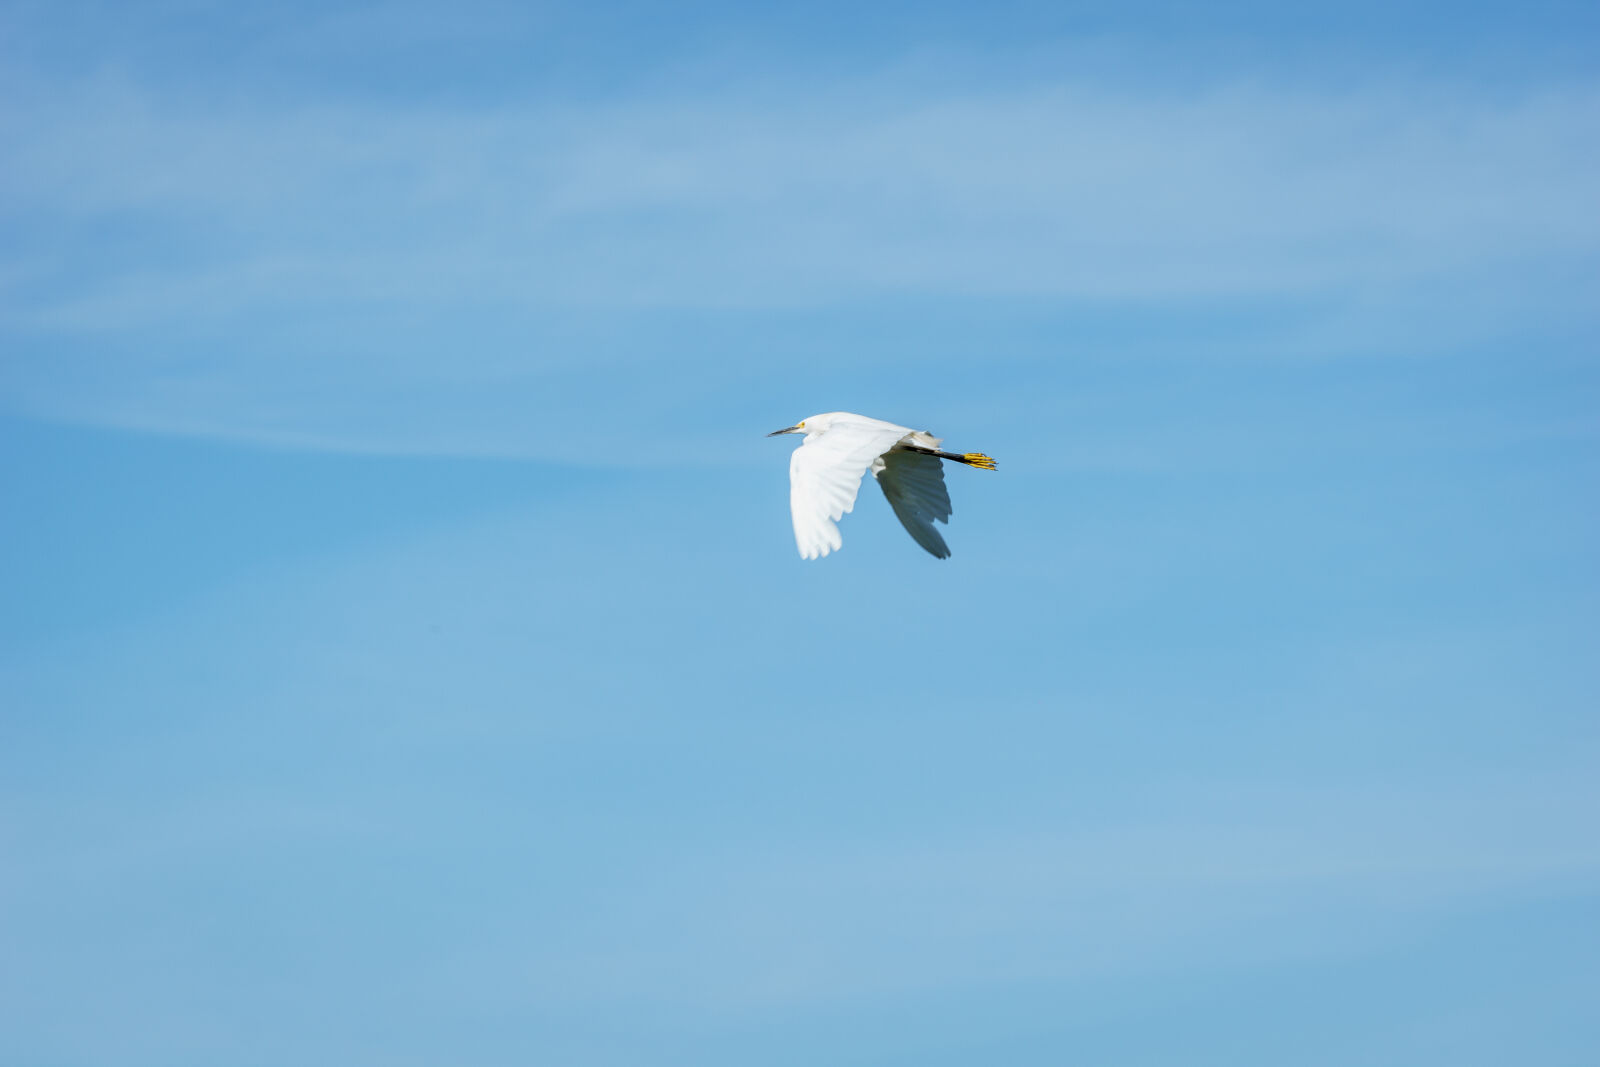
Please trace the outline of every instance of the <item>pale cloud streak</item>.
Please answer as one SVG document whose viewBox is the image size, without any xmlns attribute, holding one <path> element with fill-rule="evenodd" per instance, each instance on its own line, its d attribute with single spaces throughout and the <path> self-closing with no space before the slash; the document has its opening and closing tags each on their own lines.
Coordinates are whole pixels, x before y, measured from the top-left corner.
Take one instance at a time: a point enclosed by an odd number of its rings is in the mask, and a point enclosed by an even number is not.
<svg viewBox="0 0 1600 1067">
<path fill-rule="evenodd" d="M 1000 92 L 956 91 L 928 99 L 795 88 L 779 100 L 748 104 L 724 98 L 454 112 L 327 106 L 274 109 L 179 106 L 102 85 L 67 104 L 9 117 L 16 166 L 6 184 L 13 207 L 72 225 L 108 219 L 157 220 L 192 238 L 245 304 L 295 292 L 283 275 L 310 270 L 307 291 L 342 280 L 353 296 L 489 296 L 602 305 L 808 305 L 872 289 L 1131 300 L 1273 294 L 1446 276 L 1486 264 L 1592 252 L 1599 237 L 1600 154 L 1586 135 L 1600 117 L 1600 92 L 1590 86 L 1503 99 L 1465 97 L 1409 85 L 1321 95 L 1259 87 L 1220 87 L 1192 98 L 1063 84 Z M 110 284 L 56 303 L 49 324 L 94 326 Z M 166 275 L 217 274 L 187 263 Z M 173 298 L 152 284 L 157 315 Z"/>
<path fill-rule="evenodd" d="M 303 398 L 375 383 L 405 407 L 441 384 L 466 389 L 511 382 L 547 396 L 543 378 L 600 363 L 726 374 L 728 358 L 676 350 L 634 316 L 815 311 L 887 300 L 1013 301 L 1126 309 L 1288 306 L 1296 311 L 1257 348 L 1284 353 L 1439 349 L 1531 320 L 1592 329 L 1587 301 L 1600 234 L 1600 156 L 1589 133 L 1600 118 L 1600 88 L 1585 84 L 1500 94 L 1397 82 L 1338 92 L 1287 89 L 1248 79 L 1191 94 L 1058 80 L 997 89 L 959 83 L 936 92 L 887 76 L 708 95 L 446 107 L 179 100 L 113 79 L 55 94 L 33 91 L 2 116 L 12 161 L 2 186 L 16 240 L 4 263 L 0 326 L 14 341 L 5 406 L 33 413 L 283 440 L 343 440 L 358 448 L 432 449 L 332 412 L 303 413 Z M 536 447 L 487 434 L 445 448 L 504 452 Z M 197 390 L 215 398 L 203 409 L 180 399 Z"/>
</svg>

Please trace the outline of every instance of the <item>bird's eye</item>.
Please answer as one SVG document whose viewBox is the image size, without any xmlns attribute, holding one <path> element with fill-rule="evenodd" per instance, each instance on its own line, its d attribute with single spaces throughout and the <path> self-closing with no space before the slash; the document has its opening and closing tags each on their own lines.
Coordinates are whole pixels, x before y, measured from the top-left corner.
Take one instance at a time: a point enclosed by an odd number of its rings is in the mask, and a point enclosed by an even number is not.
<svg viewBox="0 0 1600 1067">
<path fill-rule="evenodd" d="M 802 428 L 805 426 L 805 422 L 801 420 L 801 422 L 797 424 L 797 428 Z"/>
</svg>

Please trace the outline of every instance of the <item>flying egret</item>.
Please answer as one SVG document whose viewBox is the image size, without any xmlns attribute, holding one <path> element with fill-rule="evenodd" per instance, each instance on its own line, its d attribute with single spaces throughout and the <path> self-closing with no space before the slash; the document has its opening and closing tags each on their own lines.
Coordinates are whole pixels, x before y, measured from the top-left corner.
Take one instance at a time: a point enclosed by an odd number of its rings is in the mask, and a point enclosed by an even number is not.
<svg viewBox="0 0 1600 1067">
<path fill-rule="evenodd" d="M 766 436 L 803 433 L 806 439 L 793 453 L 790 465 L 792 519 L 799 554 L 805 559 L 820 558 L 843 544 L 835 522 L 853 510 L 863 474 L 870 469 L 897 517 L 920 546 L 939 559 L 948 558 L 951 552 L 933 522 L 947 522 L 952 510 L 945 484 L 941 460 L 949 460 L 986 470 L 995 470 L 995 461 L 981 453 L 958 454 L 940 451 L 941 439 L 911 428 L 847 412 L 833 412 L 813 416 Z"/>
</svg>

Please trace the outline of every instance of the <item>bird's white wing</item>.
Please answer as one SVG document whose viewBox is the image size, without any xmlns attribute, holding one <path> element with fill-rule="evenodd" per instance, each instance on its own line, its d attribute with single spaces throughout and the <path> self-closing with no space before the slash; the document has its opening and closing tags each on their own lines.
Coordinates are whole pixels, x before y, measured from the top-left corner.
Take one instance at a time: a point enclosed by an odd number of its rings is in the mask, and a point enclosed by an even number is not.
<svg viewBox="0 0 1600 1067">
<path fill-rule="evenodd" d="M 880 426 L 858 425 L 835 426 L 820 435 L 809 436 L 791 457 L 791 512 L 798 551 L 803 559 L 823 557 L 843 544 L 835 522 L 853 509 L 862 477 L 869 465 L 910 431 L 884 423 Z"/>
<path fill-rule="evenodd" d="M 933 521 L 948 522 L 952 509 L 945 483 L 942 461 L 936 456 L 916 452 L 897 450 L 884 454 L 882 470 L 876 473 L 877 480 L 896 515 L 916 542 L 937 558 L 949 558 L 950 551 Z"/>
</svg>

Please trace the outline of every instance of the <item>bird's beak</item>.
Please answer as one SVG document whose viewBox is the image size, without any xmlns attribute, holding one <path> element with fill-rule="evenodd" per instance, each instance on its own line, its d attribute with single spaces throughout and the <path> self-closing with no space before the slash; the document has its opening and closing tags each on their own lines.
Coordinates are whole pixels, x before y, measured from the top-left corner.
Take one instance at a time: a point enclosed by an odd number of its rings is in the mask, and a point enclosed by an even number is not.
<svg viewBox="0 0 1600 1067">
<path fill-rule="evenodd" d="M 767 435 L 768 437 L 794 433 L 799 432 L 800 428 L 798 424 L 787 428 L 772 432 Z"/>
</svg>

